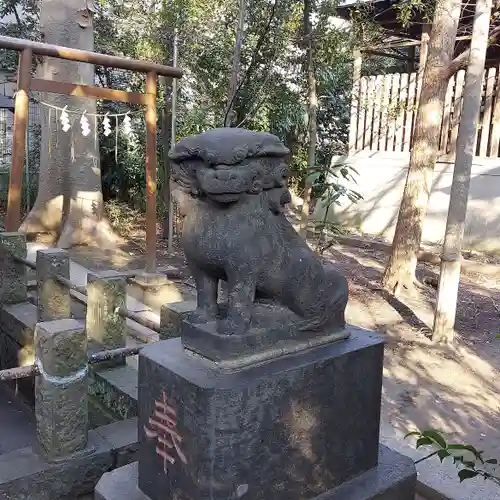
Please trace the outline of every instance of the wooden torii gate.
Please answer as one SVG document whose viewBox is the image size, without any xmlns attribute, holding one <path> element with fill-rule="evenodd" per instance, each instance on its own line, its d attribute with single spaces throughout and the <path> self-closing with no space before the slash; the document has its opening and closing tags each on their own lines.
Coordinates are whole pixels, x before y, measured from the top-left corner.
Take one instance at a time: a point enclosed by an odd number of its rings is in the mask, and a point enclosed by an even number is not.
<svg viewBox="0 0 500 500">
<path fill-rule="evenodd" d="M 157 77 L 181 78 L 183 73 L 180 69 L 148 62 L 26 40 L 0 36 L 0 48 L 15 50 L 21 52 L 19 61 L 16 98 L 15 103 L 12 160 L 9 183 L 8 206 L 5 226 L 7 231 L 16 231 L 20 225 L 21 198 L 29 104 L 28 96 L 30 91 L 48 92 L 80 97 L 117 101 L 146 106 L 147 141 L 146 146 L 146 188 L 147 198 L 146 221 L 146 271 L 154 272 L 156 268 L 156 210 L 157 176 L 156 140 L 157 130 Z M 33 78 L 31 74 L 33 55 L 44 56 L 120 69 L 146 73 L 146 93 L 128 92 L 112 89 Z"/>
</svg>

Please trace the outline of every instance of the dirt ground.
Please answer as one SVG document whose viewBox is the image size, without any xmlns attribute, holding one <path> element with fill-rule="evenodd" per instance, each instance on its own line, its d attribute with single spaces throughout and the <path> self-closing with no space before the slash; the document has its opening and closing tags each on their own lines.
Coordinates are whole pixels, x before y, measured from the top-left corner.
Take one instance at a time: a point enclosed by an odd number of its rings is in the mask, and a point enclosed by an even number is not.
<svg viewBox="0 0 500 500">
<path fill-rule="evenodd" d="M 421 291 L 420 296 L 395 298 L 379 288 L 379 282 L 387 257 L 384 252 L 343 246 L 337 246 L 327 255 L 349 278 L 351 296 L 347 313 L 348 322 L 384 333 L 387 339 L 384 369 L 384 386 L 382 419 L 403 432 L 415 429 L 433 428 L 442 430 L 449 439 L 471 444 L 484 451 L 490 457 L 500 458 L 500 436 L 498 432 L 500 417 L 499 389 L 500 341 L 496 337 L 499 331 L 500 282 L 481 275 L 462 275 L 459 293 L 456 324 L 457 340 L 454 346 L 433 345 L 426 337 L 432 326 L 436 290 L 430 286 Z M 438 277 L 439 268 L 426 264 L 419 264 L 417 274 L 421 280 L 425 277 Z"/>
<path fill-rule="evenodd" d="M 499 333 L 500 315 L 500 280 L 479 273 L 462 275 L 459 294 L 456 326 L 457 338 L 455 346 L 434 345 L 425 337 L 432 327 L 433 313 L 436 291 L 432 286 L 425 287 L 417 297 L 401 297 L 397 299 L 379 288 L 379 280 L 387 258 L 385 251 L 337 245 L 326 252 L 324 257 L 334 262 L 349 280 L 351 296 L 347 311 L 347 322 L 385 334 L 387 340 L 385 357 L 382 420 L 405 432 L 416 429 L 434 428 L 443 431 L 449 439 L 473 445 L 485 451 L 486 455 L 500 459 L 500 400 L 498 396 L 500 389 L 500 340 L 495 337 Z M 135 213 L 119 231 L 129 239 L 123 248 L 107 252 L 86 248 L 74 249 L 71 256 L 85 267 L 100 268 L 141 269 L 144 265 L 144 220 Z M 182 252 L 177 250 L 170 256 L 164 241 L 160 241 L 158 247 L 158 265 L 183 264 Z M 430 264 L 419 264 L 417 272 L 419 279 L 437 277 L 440 269 Z M 500 265 L 498 258 L 485 256 L 482 261 Z"/>
</svg>

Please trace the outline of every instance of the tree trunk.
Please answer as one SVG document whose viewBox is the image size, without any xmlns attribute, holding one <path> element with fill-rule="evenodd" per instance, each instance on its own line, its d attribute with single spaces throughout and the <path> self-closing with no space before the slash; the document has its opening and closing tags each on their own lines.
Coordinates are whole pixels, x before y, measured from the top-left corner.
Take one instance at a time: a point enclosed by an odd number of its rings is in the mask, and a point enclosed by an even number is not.
<svg viewBox="0 0 500 500">
<path fill-rule="evenodd" d="M 441 268 L 438 292 L 438 297 L 433 328 L 433 340 L 440 342 L 452 342 L 454 337 L 454 328 L 458 290 L 460 278 L 461 256 L 461 250 L 467 207 L 472 165 L 475 150 L 477 131 L 477 124 L 479 120 L 484 69 L 486 57 L 492 0 L 477 0 L 469 60 L 465 84 L 461 118 L 458 133 L 455 162 L 445 237 L 441 261 Z"/>
<path fill-rule="evenodd" d="M 170 175 L 171 169 L 168 154 L 170 150 L 171 144 L 172 104 L 171 97 L 172 89 L 171 80 L 165 86 L 165 104 L 162 110 L 161 127 L 161 133 L 163 149 L 163 171 L 164 179 L 162 193 L 161 197 L 165 207 L 165 214 L 167 215 L 162 222 L 162 237 L 165 241 L 169 239 L 169 221 L 170 199 L 171 186 L 170 183 Z"/>
<path fill-rule="evenodd" d="M 382 279 L 383 287 L 397 295 L 402 288 L 412 289 L 414 285 L 418 251 L 420 247 L 423 225 L 430 193 L 433 173 L 438 154 L 440 131 L 445 99 L 449 77 L 449 67 L 453 57 L 456 37 L 461 8 L 461 0 L 441 0 L 437 5 L 430 36 L 427 62 L 424 71 L 419 103 L 413 136 L 408 172 L 394 237 L 390 259 Z"/>
<path fill-rule="evenodd" d="M 96 101 L 48 93 L 39 95 L 41 101 L 59 108 L 65 107 L 78 113 L 69 113 L 71 128 L 68 132 L 63 132 L 60 121 L 60 111 L 42 105 L 40 110 L 42 127 L 40 167 L 38 195 L 33 208 L 19 230 L 26 233 L 52 233 L 57 246 L 65 248 L 81 244 L 97 245 L 101 247 L 114 247 L 119 241 L 104 217 L 99 150 L 94 117 L 88 116 L 91 133 L 84 137 L 80 125 L 80 119 L 83 113 L 96 114 Z M 40 19 L 42 34 L 46 43 L 54 44 L 93 51 L 94 39 L 92 20 L 92 2 L 79 0 L 43 0 L 41 4 Z M 94 66 L 90 65 L 46 57 L 38 70 L 39 78 L 94 86 Z"/>
<path fill-rule="evenodd" d="M 168 157 L 168 154 L 172 145 L 171 143 L 173 94 L 173 80 L 170 78 L 165 78 L 164 100 L 164 104 L 161 115 L 161 133 L 163 152 L 163 187 L 161 196 L 165 209 L 165 215 L 162 224 L 162 238 L 169 241 L 170 233 L 170 229 L 171 189 L 170 177 L 171 169 L 170 161 Z M 177 64 L 174 61 L 174 52 L 176 44 L 177 33 L 171 26 L 167 26 L 168 52 L 167 65 L 173 66 Z M 164 17 L 167 20 L 167 4 L 165 0 L 162 5 Z"/>
<path fill-rule="evenodd" d="M 239 9 L 238 25 L 236 33 L 232 67 L 228 97 L 225 113 L 224 122 L 224 127 L 229 127 L 232 121 L 233 115 L 232 111 L 238 86 L 238 78 L 240 70 L 242 45 L 243 45 L 244 24 L 246 7 L 245 2 L 247 0 L 240 0 Z"/>
<path fill-rule="evenodd" d="M 312 188 L 311 175 L 316 165 L 317 122 L 317 109 L 318 105 L 317 98 L 316 81 L 314 65 L 314 48 L 311 18 L 312 8 L 312 0 L 304 0 L 304 36 L 306 43 L 306 66 L 307 78 L 308 100 L 308 153 L 307 172 L 303 199 L 302 212 L 300 227 L 300 234 L 306 239 Z"/>
</svg>

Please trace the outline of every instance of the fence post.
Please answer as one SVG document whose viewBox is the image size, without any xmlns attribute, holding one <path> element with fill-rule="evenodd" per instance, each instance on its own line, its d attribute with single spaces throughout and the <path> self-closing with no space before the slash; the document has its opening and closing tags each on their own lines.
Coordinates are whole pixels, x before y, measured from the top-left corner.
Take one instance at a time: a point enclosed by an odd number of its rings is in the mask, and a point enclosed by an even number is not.
<svg viewBox="0 0 500 500">
<path fill-rule="evenodd" d="M 358 149 L 363 149 L 358 147 L 358 136 L 359 132 L 357 129 L 357 125 L 359 122 L 359 115 L 361 111 L 360 94 L 360 85 L 362 61 L 362 54 L 360 50 L 356 49 L 353 54 L 353 80 L 352 95 L 350 116 L 349 137 L 349 154 L 354 155 Z"/>
<path fill-rule="evenodd" d="M 0 264 L 0 268 L 2 288 L 2 295 L 0 299 L 1 303 L 17 303 L 27 301 L 27 277 L 25 265 L 11 260 L 2 258 L 3 262 Z M 0 232 L 0 242 L 11 254 L 25 259 L 27 255 L 26 235 L 15 232 Z"/>
<path fill-rule="evenodd" d="M 36 267 L 38 294 L 38 321 L 50 321 L 69 318 L 71 315 L 71 299 L 70 290 L 55 279 L 55 275 L 61 275 L 68 279 L 70 278 L 70 273 L 69 256 L 68 252 L 62 249 L 38 250 L 36 261 Z"/>
<path fill-rule="evenodd" d="M 42 454 L 51 462 L 85 450 L 88 442 L 88 386 L 87 341 L 84 323 L 73 319 L 62 319 L 54 321 L 38 323 L 35 328 L 35 341 L 36 363 L 40 372 L 35 381 L 35 409 L 38 441 Z"/>
<path fill-rule="evenodd" d="M 126 318 L 118 312 L 126 307 L 126 281 L 124 277 L 116 276 L 105 276 L 89 273 L 87 277 L 87 303 L 86 326 L 88 339 L 97 343 L 98 347 L 106 349 L 111 349 L 122 348 L 126 346 Z M 113 361 L 113 365 L 120 364 L 124 364 L 124 359 L 117 361 Z"/>
</svg>

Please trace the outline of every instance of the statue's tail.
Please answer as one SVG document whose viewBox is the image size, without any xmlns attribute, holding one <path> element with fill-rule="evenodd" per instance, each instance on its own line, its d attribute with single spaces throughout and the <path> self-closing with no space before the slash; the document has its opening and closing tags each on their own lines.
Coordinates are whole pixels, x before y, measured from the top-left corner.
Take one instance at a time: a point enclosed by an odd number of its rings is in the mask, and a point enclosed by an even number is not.
<svg viewBox="0 0 500 500">
<path fill-rule="evenodd" d="M 349 293 L 348 283 L 345 277 L 337 271 L 331 265 L 325 266 L 326 284 L 326 289 L 323 298 L 324 300 L 311 315 L 298 322 L 294 327 L 299 331 L 319 331 L 329 329 L 345 328 L 345 310 L 347 305 Z"/>
</svg>

